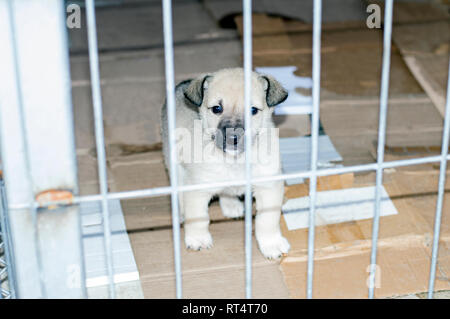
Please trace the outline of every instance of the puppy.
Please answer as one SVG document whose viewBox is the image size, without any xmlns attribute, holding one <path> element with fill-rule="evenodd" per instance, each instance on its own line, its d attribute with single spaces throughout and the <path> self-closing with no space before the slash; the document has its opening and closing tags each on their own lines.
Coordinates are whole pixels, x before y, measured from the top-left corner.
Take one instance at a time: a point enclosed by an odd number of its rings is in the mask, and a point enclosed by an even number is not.
<svg viewBox="0 0 450 319">
<path fill-rule="evenodd" d="M 176 88 L 176 133 L 177 172 L 180 185 L 185 185 L 245 179 L 245 156 L 244 133 L 245 128 L 244 87 L 244 73 L 242 68 L 224 69 L 223 70 L 179 83 Z M 257 177 L 275 175 L 281 173 L 278 141 L 278 135 L 272 120 L 273 107 L 287 99 L 287 92 L 274 78 L 253 72 L 251 81 L 252 131 L 252 177 Z M 218 196 L 221 209 L 225 217 L 236 218 L 244 215 L 244 206 L 239 197 L 245 193 L 245 185 L 235 187 L 225 187 L 180 193 L 179 200 L 181 216 L 184 220 L 185 244 L 188 249 L 198 250 L 212 247 L 213 240 L 209 231 L 208 204 L 212 198 Z M 255 234 L 260 251 L 267 258 L 277 258 L 290 250 L 289 242 L 281 235 L 279 223 L 284 190 L 282 181 L 252 184 L 252 191 L 256 204 Z M 162 126 L 163 150 L 165 157 L 166 167 L 169 168 L 169 153 L 167 111 L 165 103 L 162 109 Z"/>
</svg>

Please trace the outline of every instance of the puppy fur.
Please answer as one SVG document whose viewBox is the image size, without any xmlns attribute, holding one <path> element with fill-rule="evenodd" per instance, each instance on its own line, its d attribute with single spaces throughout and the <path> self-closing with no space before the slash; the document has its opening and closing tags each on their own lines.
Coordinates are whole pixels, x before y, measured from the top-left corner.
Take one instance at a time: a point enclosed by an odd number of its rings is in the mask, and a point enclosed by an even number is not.
<svg viewBox="0 0 450 319">
<path fill-rule="evenodd" d="M 177 171 L 179 184 L 192 184 L 245 179 L 245 161 L 239 160 L 245 158 L 244 136 L 243 132 L 245 115 L 244 100 L 244 73 L 242 67 L 222 70 L 179 83 L 176 88 L 176 125 L 177 131 L 187 132 L 189 136 L 194 136 L 194 122 L 201 123 L 202 129 L 209 130 L 202 138 L 193 139 L 189 147 L 208 150 L 209 157 L 198 162 L 192 161 L 192 153 L 187 155 L 182 151 L 184 134 L 176 134 Z M 267 131 L 275 127 L 272 119 L 273 107 L 287 98 L 287 92 L 274 78 L 253 72 L 251 82 L 252 88 L 251 105 L 257 109 L 256 114 L 252 115 L 252 177 L 276 175 L 281 172 L 278 148 L 266 150 L 263 144 L 267 142 Z M 180 193 L 179 200 L 181 214 L 184 221 L 185 243 L 188 249 L 198 250 L 212 247 L 213 243 L 209 228 L 208 204 L 213 197 L 217 196 L 224 216 L 234 218 L 244 216 L 244 204 L 238 199 L 245 191 L 245 186 L 238 187 L 227 187 Z M 267 258 L 277 258 L 290 249 L 288 241 L 282 236 L 279 225 L 284 189 L 282 181 L 253 184 L 252 191 L 256 202 L 255 235 L 261 252 Z M 169 153 L 167 111 L 165 103 L 162 109 L 162 121 L 161 130 L 166 166 L 169 170 Z M 227 129 L 237 129 L 233 135 L 226 134 Z"/>
</svg>

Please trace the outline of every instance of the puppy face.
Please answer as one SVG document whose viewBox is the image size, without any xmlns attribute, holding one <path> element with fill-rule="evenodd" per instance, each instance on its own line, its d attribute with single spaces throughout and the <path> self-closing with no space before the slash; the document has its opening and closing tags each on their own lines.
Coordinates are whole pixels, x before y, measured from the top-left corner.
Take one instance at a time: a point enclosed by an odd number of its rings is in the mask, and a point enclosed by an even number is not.
<svg viewBox="0 0 450 319">
<path fill-rule="evenodd" d="M 225 69 L 212 74 L 201 77 L 192 81 L 184 93 L 187 100 L 198 107 L 204 129 L 213 129 L 211 137 L 217 147 L 227 153 L 238 154 L 244 152 L 245 118 L 244 93 L 244 73 L 242 68 L 235 69 Z M 274 78 L 253 72 L 251 84 L 252 142 L 259 129 L 269 127 L 274 106 L 284 101 L 287 97 L 287 92 Z"/>
</svg>

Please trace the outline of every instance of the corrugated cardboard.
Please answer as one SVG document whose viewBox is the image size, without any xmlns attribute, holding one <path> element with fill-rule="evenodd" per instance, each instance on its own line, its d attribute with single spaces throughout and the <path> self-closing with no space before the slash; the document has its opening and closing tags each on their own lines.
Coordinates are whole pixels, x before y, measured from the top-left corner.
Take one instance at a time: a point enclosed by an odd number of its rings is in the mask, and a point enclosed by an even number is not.
<svg viewBox="0 0 450 319">
<path fill-rule="evenodd" d="M 343 162 L 345 166 L 372 162 L 376 161 L 376 155 L 373 151 L 373 145 L 377 145 L 378 133 L 379 99 L 357 99 L 353 101 L 328 101 L 321 103 L 321 120 L 326 133 L 328 134 L 334 145 L 343 158 Z M 440 114 L 427 97 L 423 98 L 393 98 L 389 99 L 386 134 L 386 145 L 393 147 L 397 146 L 408 147 L 432 146 L 437 147 L 441 145 L 443 123 Z"/>
<path fill-rule="evenodd" d="M 380 86 L 382 47 L 382 29 L 356 29 L 323 31 L 321 45 L 322 58 L 321 63 L 321 100 L 349 99 L 356 97 L 375 97 L 379 95 Z M 255 66 L 280 66 L 293 65 L 297 66 L 297 75 L 311 77 L 312 67 L 312 35 L 310 31 L 305 32 L 287 33 L 282 18 L 254 15 L 253 28 L 258 36 L 254 37 L 253 46 L 253 62 Z M 391 56 L 390 97 L 424 93 L 414 78 L 410 73 L 398 51 L 394 45 Z M 236 21 L 239 30 L 242 35 L 242 18 L 237 16 Z M 279 32 L 275 36 L 273 32 L 264 34 L 269 25 Z"/>
<path fill-rule="evenodd" d="M 427 172 L 400 172 L 386 173 L 390 179 L 383 184 L 400 214 L 381 217 L 378 247 L 379 287 L 375 289 L 377 298 L 427 291 L 434 213 L 436 201 L 436 191 L 438 171 L 429 166 Z M 340 224 L 316 227 L 315 253 L 314 298 L 367 298 L 367 283 L 371 246 L 371 219 Z M 281 266 L 291 298 L 305 298 L 307 258 L 307 230 L 288 231 L 283 219 L 282 224 L 283 234 L 291 241 L 292 251 L 282 261 Z M 450 197 L 447 192 L 443 213 L 438 264 L 435 290 L 450 289 L 450 264 Z M 368 183 L 362 180 L 356 183 L 361 186 Z M 447 182 L 446 189 L 450 191 L 450 182 Z"/>
<path fill-rule="evenodd" d="M 321 120 L 325 130 L 344 159 L 344 165 L 351 165 L 375 162 L 376 156 L 372 148 L 377 142 L 379 99 L 379 86 L 382 46 L 382 30 L 355 29 L 343 31 L 339 26 L 333 31 L 325 23 L 322 38 Z M 398 215 L 381 217 L 378 262 L 381 274 L 380 287 L 376 289 L 376 298 L 427 291 L 437 187 L 437 170 L 435 164 L 424 165 L 385 170 L 384 185 L 398 211 Z M 368 267 L 370 260 L 372 220 L 362 220 L 316 228 L 314 298 L 367 298 Z M 441 144 L 442 128 L 442 119 L 430 100 L 422 91 L 404 63 L 402 57 L 394 45 L 391 58 L 391 75 L 387 135 L 387 147 L 416 147 L 437 148 Z M 258 36 L 254 38 L 254 60 L 256 65 L 266 66 L 281 65 L 297 65 L 300 76 L 311 76 L 311 51 L 312 39 L 307 27 L 297 24 L 309 33 L 283 31 L 288 23 L 279 18 L 254 15 L 253 26 Z M 291 241 L 292 251 L 280 262 L 290 297 L 305 297 L 308 230 L 288 231 L 282 219 L 283 234 Z M 449 219 L 450 205 L 447 193 L 443 213 L 440 253 L 436 289 L 449 289 Z M 374 173 L 348 175 L 348 183 L 335 176 L 319 179 L 319 190 L 328 189 L 369 186 L 374 184 Z M 287 188 L 286 195 L 290 198 L 308 195 L 308 186 L 305 184 Z M 408 22 L 412 15 L 398 14 L 395 22 Z M 278 33 L 263 34 L 270 23 Z M 410 157 L 401 155 L 394 158 L 388 153 L 385 159 L 390 160 Z M 242 32 L 240 18 L 236 18 L 237 24 Z M 427 156 L 430 152 L 418 154 L 414 157 Z"/>
</svg>

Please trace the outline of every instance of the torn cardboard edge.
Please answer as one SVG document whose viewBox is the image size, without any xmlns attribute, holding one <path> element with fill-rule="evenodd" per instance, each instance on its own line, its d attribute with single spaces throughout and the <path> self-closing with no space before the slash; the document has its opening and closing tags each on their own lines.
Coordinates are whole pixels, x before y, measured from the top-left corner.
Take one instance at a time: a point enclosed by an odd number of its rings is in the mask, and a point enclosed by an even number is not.
<svg viewBox="0 0 450 319">
<path fill-rule="evenodd" d="M 433 81 L 429 79 L 426 68 L 413 56 L 403 56 L 405 62 L 408 67 L 413 75 L 424 90 L 430 98 L 435 106 L 439 112 L 444 118 L 445 115 L 445 89 L 441 87 Z"/>
</svg>

